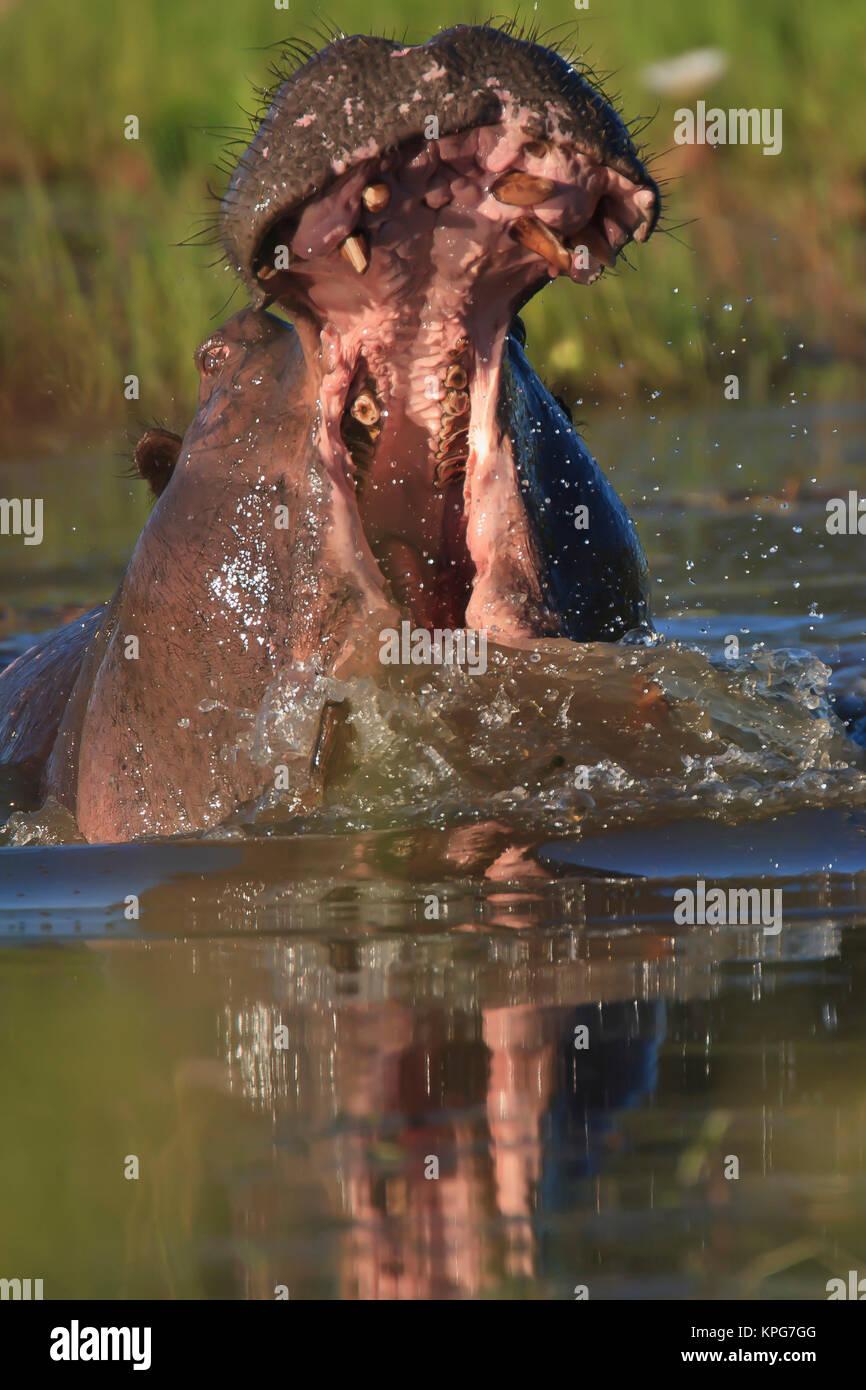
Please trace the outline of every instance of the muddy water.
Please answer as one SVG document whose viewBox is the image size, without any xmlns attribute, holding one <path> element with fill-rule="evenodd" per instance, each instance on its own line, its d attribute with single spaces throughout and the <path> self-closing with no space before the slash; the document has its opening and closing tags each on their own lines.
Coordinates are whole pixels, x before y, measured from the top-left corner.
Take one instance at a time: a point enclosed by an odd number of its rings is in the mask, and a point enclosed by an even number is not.
<svg viewBox="0 0 866 1390">
<path fill-rule="evenodd" d="M 649 554 L 663 642 L 617 650 L 549 644 L 519 656 L 491 649 L 485 675 L 407 671 L 351 691 L 357 760 L 308 815 L 303 791 L 207 840 L 107 848 L 76 845 L 56 812 L 17 822 L 0 854 L 0 1009 L 7 1045 L 0 1090 L 4 1127 L 0 1275 L 44 1278 L 46 1295 L 125 1297 L 433 1297 L 571 1298 L 579 1285 L 593 1297 L 824 1297 L 827 1279 L 866 1269 L 866 934 L 866 786 L 861 758 L 836 726 L 825 697 L 830 664 L 856 691 L 863 644 L 860 538 L 827 537 L 821 488 L 857 487 L 866 417 L 854 410 L 807 414 L 796 406 L 744 421 L 599 421 L 589 436 L 633 507 Z M 114 464 L 91 459 L 40 466 L 47 539 L 28 554 L 0 550 L 9 652 L 65 605 L 104 598 L 147 509 Z M 674 893 L 698 879 L 783 893 L 783 928 L 676 922 Z M 288 693 L 275 718 L 300 719 L 309 711 Z"/>
</svg>

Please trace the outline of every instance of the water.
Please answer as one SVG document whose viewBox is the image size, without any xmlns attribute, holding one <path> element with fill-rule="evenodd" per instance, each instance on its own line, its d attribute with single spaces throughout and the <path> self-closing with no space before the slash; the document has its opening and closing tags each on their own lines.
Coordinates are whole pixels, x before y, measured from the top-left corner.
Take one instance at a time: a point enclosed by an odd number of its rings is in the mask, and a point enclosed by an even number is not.
<svg viewBox="0 0 866 1390">
<path fill-rule="evenodd" d="M 592 421 L 589 438 L 633 508 L 649 555 L 663 643 L 578 656 L 555 643 L 533 660 L 492 651 L 487 677 L 467 691 L 456 674 L 404 673 L 388 686 L 353 691 L 362 759 L 308 816 L 287 804 L 205 840 L 106 848 L 75 845 L 56 811 L 19 823 L 0 857 L 0 990 L 8 1059 L 0 1087 L 7 1142 L 0 1151 L 6 1207 L 0 1241 L 0 1275 L 44 1278 L 46 1296 L 273 1298 L 283 1286 L 292 1298 L 569 1298 L 584 1284 L 592 1298 L 824 1298 L 827 1279 L 866 1269 L 866 976 L 863 927 L 866 844 L 862 762 L 835 724 L 825 695 L 829 664 L 857 692 L 864 620 L 858 538 L 827 537 L 821 488 L 857 486 L 866 411 L 807 412 L 795 408 L 742 419 Z M 86 607 L 106 596 L 147 509 L 116 464 L 91 459 L 40 465 L 47 542 L 24 558 L 0 550 L 9 651 L 53 619 L 59 604 Z M 676 924 L 672 895 L 701 874 L 710 882 L 768 887 L 784 894 L 784 927 Z M 665 692 L 673 716 L 645 719 L 628 731 L 636 689 Z M 792 477 L 811 487 L 814 499 L 764 498 Z M 739 635 L 740 656 L 724 657 L 729 636 Z"/>
</svg>

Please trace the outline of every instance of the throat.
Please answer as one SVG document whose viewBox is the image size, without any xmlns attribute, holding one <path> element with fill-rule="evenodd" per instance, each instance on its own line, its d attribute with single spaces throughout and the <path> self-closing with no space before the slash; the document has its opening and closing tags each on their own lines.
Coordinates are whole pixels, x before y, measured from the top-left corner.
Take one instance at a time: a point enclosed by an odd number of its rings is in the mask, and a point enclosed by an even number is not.
<svg viewBox="0 0 866 1390">
<path fill-rule="evenodd" d="M 478 570 L 471 546 L 469 506 L 472 476 L 482 462 L 489 473 L 492 460 L 503 475 L 514 475 L 509 443 L 501 437 L 497 414 L 502 360 L 514 298 L 475 284 L 484 275 L 435 266 L 442 230 L 438 222 L 416 263 L 408 262 L 400 284 L 387 299 L 352 313 L 333 308 L 325 322 L 317 325 L 316 349 L 321 370 L 319 447 L 331 470 L 339 471 L 352 491 L 366 541 L 394 600 L 418 628 L 464 628 Z"/>
<path fill-rule="evenodd" d="M 430 314 L 426 312 L 415 325 L 401 324 L 389 351 L 377 364 L 365 353 L 355 373 L 340 423 L 341 438 L 347 452 L 346 466 L 353 480 L 363 530 L 396 602 L 408 609 L 417 627 L 463 627 L 476 570 L 468 545 L 467 477 L 479 452 L 487 454 L 496 442 L 479 436 L 489 429 L 483 402 L 488 393 L 496 401 L 505 325 L 492 343 L 470 332 L 475 326 L 460 312 Z"/>
</svg>

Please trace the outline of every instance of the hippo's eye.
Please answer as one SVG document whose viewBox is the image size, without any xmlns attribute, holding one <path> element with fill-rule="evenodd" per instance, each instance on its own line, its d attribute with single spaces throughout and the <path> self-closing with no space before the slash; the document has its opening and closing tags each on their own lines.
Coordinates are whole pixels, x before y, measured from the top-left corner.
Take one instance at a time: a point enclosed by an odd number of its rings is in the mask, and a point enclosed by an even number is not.
<svg viewBox="0 0 866 1390">
<path fill-rule="evenodd" d="M 212 375 L 219 371 L 229 355 L 229 347 L 220 337 L 213 337 L 200 346 L 195 355 L 195 363 L 200 375 Z"/>
</svg>

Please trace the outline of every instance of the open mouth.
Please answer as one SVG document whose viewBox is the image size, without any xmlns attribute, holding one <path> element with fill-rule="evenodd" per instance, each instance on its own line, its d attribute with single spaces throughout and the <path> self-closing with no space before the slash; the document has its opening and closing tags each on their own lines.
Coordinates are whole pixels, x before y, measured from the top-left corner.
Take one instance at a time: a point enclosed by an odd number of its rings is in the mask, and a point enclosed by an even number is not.
<svg viewBox="0 0 866 1390">
<path fill-rule="evenodd" d="M 306 64 L 280 89 L 227 194 L 224 215 L 226 247 L 258 304 L 279 302 L 294 319 L 310 369 L 319 377 L 317 445 L 330 477 L 348 493 L 370 553 L 394 599 L 422 627 L 550 630 L 540 592 L 503 593 L 491 573 L 531 576 L 537 569 L 499 400 L 506 337 L 515 314 L 536 291 L 560 275 L 590 285 L 630 242 L 647 240 L 658 216 L 658 196 L 616 114 L 558 55 L 493 30 L 460 28 L 412 49 L 378 40 L 342 40 Z M 502 547 L 514 550 L 503 567 Z"/>
</svg>

